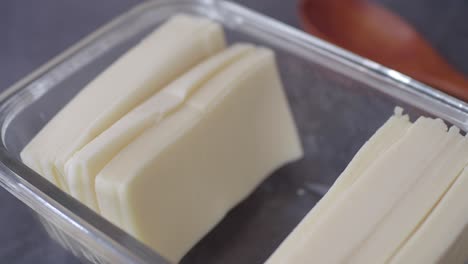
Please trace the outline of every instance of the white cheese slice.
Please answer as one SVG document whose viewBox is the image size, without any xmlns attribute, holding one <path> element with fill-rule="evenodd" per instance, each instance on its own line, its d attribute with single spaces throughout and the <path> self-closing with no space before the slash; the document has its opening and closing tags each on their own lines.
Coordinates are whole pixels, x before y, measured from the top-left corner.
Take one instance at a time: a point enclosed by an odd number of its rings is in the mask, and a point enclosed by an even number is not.
<svg viewBox="0 0 468 264">
<path fill-rule="evenodd" d="M 255 49 L 252 45 L 244 44 L 237 44 L 224 51 L 207 59 L 174 81 L 127 114 L 73 155 L 66 164 L 66 179 L 70 190 L 70 194 L 84 203 L 91 208 L 98 211 L 94 185 L 95 177 L 102 168 L 123 148 L 139 135 L 146 129 L 157 124 L 167 115 L 176 110 L 186 99 L 191 94 L 211 78 L 227 66 Z"/>
<path fill-rule="evenodd" d="M 468 258 L 468 182 L 468 170 L 466 167 L 433 210 L 425 220 L 388 263 L 395 264 L 406 264 L 423 263 L 432 264 L 441 263 L 460 264 L 465 263 Z"/>
<path fill-rule="evenodd" d="M 437 157 L 425 170 L 422 177 L 415 182 L 410 187 L 406 193 L 401 196 L 390 213 L 379 223 L 375 230 L 351 257 L 347 261 L 350 263 L 384 263 L 393 255 L 404 241 L 411 235 L 418 225 L 430 212 L 466 165 L 468 161 L 468 140 L 465 140 L 459 133 L 459 129 L 455 127 L 451 127 L 448 133 L 452 136 L 451 137 L 445 148 L 439 153 Z"/>
<path fill-rule="evenodd" d="M 267 263 L 287 263 L 289 248 L 293 247 L 298 243 L 302 243 L 307 237 L 320 216 L 324 214 L 345 190 L 349 188 L 375 160 L 375 157 L 379 156 L 390 148 L 394 144 L 404 136 L 411 124 L 407 115 L 402 116 L 402 110 L 398 107 L 395 111 L 395 115 L 391 116 L 387 122 L 375 132 L 375 134 L 365 143 L 357 153 L 326 194 L 312 209 L 304 218 L 297 227 L 293 230 L 269 259 Z"/>
<path fill-rule="evenodd" d="M 110 126 L 126 113 L 200 61 L 224 48 L 224 38 L 221 26 L 207 19 L 180 15 L 172 18 L 121 57 L 90 83 L 57 114 L 32 140 L 21 153 L 21 158 L 26 164 L 63 189 L 68 190 L 64 176 L 65 162 L 78 150 Z"/>
<path fill-rule="evenodd" d="M 272 52 L 265 49 L 258 49 L 227 67 L 192 95 L 181 109 L 162 120 L 158 125 L 147 130 L 115 156 L 96 177 L 96 191 L 101 214 L 156 250 L 172 262 L 176 262 L 234 206 L 248 195 L 264 178 L 280 166 L 302 156 L 302 151 L 298 137 L 276 69 Z"/>
<path fill-rule="evenodd" d="M 392 209 L 402 194 L 406 193 L 408 188 L 421 177 L 427 167 L 437 158 L 437 154 L 446 147 L 453 135 L 446 132 L 447 128 L 442 121 L 425 118 L 419 118 L 408 130 L 404 137 L 377 158 L 375 162 L 358 178 L 356 182 L 343 193 L 325 214 L 320 217 L 310 230 L 306 239 L 288 248 L 288 258 L 286 263 L 308 263 L 312 260 L 318 263 L 344 263 L 365 240 Z M 276 263 L 273 259 L 270 263 Z"/>
</svg>

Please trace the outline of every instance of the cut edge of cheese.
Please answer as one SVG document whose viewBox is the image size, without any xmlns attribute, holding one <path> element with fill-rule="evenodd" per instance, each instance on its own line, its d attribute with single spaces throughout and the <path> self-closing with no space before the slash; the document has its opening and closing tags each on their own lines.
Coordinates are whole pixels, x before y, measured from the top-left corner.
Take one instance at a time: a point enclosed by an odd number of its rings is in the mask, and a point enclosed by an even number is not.
<svg viewBox="0 0 468 264">
<path fill-rule="evenodd" d="M 300 243 L 308 236 L 309 230 L 317 221 L 343 193 L 347 189 L 357 180 L 369 165 L 373 162 L 375 158 L 383 153 L 403 137 L 411 125 L 408 116 L 402 114 L 403 110 L 397 106 L 394 111 L 394 115 L 391 116 L 359 150 L 345 169 L 340 175 L 326 194 L 310 211 L 280 245 L 276 251 L 269 257 L 267 263 L 286 263 L 288 247 L 292 247 L 293 244 Z"/>
<path fill-rule="evenodd" d="M 104 166 L 123 148 L 150 126 L 154 126 L 166 116 L 177 110 L 184 103 L 187 98 L 206 82 L 229 65 L 246 55 L 254 50 L 254 46 L 249 44 L 235 44 L 229 48 L 205 60 L 174 81 L 127 114 L 73 155 L 67 162 L 65 166 L 66 170 L 66 180 L 70 190 L 70 194 L 81 201 L 94 210 L 98 212 L 98 208 L 94 185 L 95 177 Z"/>
<path fill-rule="evenodd" d="M 320 263 L 340 263 L 350 257 L 354 251 L 367 237 L 393 206 L 401 193 L 406 191 L 407 185 L 417 179 L 437 154 L 445 145 L 448 138 L 447 127 L 442 120 L 420 117 L 408 130 L 404 137 L 382 155 L 377 157 L 375 161 L 344 194 L 340 196 L 327 212 L 311 227 L 307 238 L 303 243 L 294 245 L 287 249 L 288 255 L 288 263 L 306 263 L 311 259 Z M 393 166 L 393 162 L 399 162 L 400 166 Z M 369 197 L 373 198 L 369 203 Z"/>
<path fill-rule="evenodd" d="M 435 263 L 464 263 L 468 256 L 468 252 L 466 249 L 468 242 L 468 202 L 468 191 L 468 168 L 465 167 L 451 186 L 430 213 L 399 249 L 387 262 L 391 264 Z"/>
<path fill-rule="evenodd" d="M 124 157 L 137 150 L 137 145 L 141 145 L 144 150 L 146 146 L 141 138 L 148 137 L 153 133 L 163 134 L 153 142 L 152 151 L 147 153 L 146 160 L 141 162 L 136 160 L 131 160 L 133 167 L 140 167 L 142 163 L 151 163 L 150 154 L 158 153 L 169 147 L 172 142 L 177 142 L 176 138 L 181 136 L 183 132 L 187 131 L 189 127 L 194 126 L 199 119 L 202 119 L 202 114 L 211 106 L 215 105 L 213 101 L 214 97 L 219 97 L 223 94 L 227 94 L 229 90 L 233 88 L 237 82 L 235 76 L 234 78 L 227 73 L 233 71 L 232 68 L 241 69 L 243 74 L 248 74 L 250 67 L 256 66 L 251 63 L 257 55 L 257 48 L 253 51 L 243 58 L 230 65 L 207 83 L 198 89 L 184 105 L 174 113 L 168 116 L 156 127 L 150 128 L 120 151 L 98 174 L 95 179 L 95 192 L 98 198 L 98 205 L 102 214 L 119 226 L 123 226 L 122 221 L 123 215 L 112 211 L 118 207 L 106 206 L 101 206 L 102 201 L 109 197 L 108 192 L 114 192 L 121 189 L 131 181 L 132 175 L 129 171 L 134 170 L 128 163 L 124 165 L 123 161 L 128 159 Z M 181 118 L 185 123 L 180 122 L 181 124 L 176 133 L 169 133 L 159 132 L 169 129 L 167 128 L 179 123 L 170 119 Z M 109 173 L 111 167 L 119 167 L 118 172 L 127 171 L 124 173 Z M 181 114 L 178 112 L 191 112 L 190 114 Z M 191 119 L 185 116 L 192 115 Z M 166 125 L 167 122 L 172 125 Z M 204 88 L 208 85 L 208 89 Z"/>
<path fill-rule="evenodd" d="M 359 248 L 352 257 L 347 260 L 351 263 L 383 263 L 388 260 L 407 238 L 418 226 L 444 194 L 466 165 L 468 161 L 468 141 L 465 137 L 461 136 L 457 127 L 453 126 L 448 131 L 449 138 L 447 144 L 444 148 L 425 170 L 422 177 L 418 179 L 406 193 L 400 196 L 399 200 L 392 210 L 379 224 L 375 230 Z"/>
</svg>

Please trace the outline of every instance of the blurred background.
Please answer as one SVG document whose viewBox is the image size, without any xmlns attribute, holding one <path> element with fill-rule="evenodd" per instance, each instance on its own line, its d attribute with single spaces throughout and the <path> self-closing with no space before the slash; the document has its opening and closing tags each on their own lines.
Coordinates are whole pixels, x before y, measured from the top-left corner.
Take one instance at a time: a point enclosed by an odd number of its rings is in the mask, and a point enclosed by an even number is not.
<svg viewBox="0 0 468 264">
<path fill-rule="evenodd" d="M 141 2 L 137 0 L 82 0 L 78 1 L 64 0 L 1 0 L 0 5 L 0 92 L 2 91 L 82 38 L 115 17 Z M 443 1 L 439 0 L 374 0 L 403 18 L 423 36 L 447 62 L 464 75 L 468 77 L 468 1 L 464 0 Z M 15 198 L 0 188 L 0 263 L 19 263 L 30 264 L 81 263 L 47 237 L 46 233 L 32 217 L 30 210 Z M 234 0 L 244 5 L 295 27 L 301 28 L 297 11 L 298 1 L 294 0 Z M 377 25 L 386 31 L 385 24 Z"/>
</svg>

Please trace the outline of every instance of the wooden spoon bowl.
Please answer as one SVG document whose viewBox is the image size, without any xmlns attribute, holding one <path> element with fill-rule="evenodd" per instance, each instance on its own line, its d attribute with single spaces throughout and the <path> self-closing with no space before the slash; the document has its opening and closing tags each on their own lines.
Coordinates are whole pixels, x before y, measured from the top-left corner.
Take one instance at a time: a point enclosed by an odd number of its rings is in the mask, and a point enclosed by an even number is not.
<svg viewBox="0 0 468 264">
<path fill-rule="evenodd" d="M 468 102 L 468 79 L 454 68 L 435 50 L 431 46 L 415 29 L 401 18 L 376 3 L 365 0 L 301 0 L 299 8 L 301 22 L 306 31 L 316 36 L 348 50 L 406 74 L 418 80 L 440 89 L 445 92 Z"/>
</svg>

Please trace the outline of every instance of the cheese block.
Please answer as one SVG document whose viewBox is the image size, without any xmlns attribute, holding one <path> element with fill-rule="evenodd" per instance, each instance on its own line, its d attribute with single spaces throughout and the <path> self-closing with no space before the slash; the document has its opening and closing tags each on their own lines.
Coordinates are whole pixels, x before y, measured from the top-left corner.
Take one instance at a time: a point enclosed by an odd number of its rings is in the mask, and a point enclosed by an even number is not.
<svg viewBox="0 0 468 264">
<path fill-rule="evenodd" d="M 188 99 L 183 107 L 165 118 L 157 125 L 147 130 L 118 153 L 97 176 L 95 184 L 99 207 L 103 216 L 124 229 L 171 261 L 176 262 L 200 239 L 234 206 L 243 199 L 268 175 L 283 164 L 298 159 L 303 153 L 279 78 L 272 52 L 266 49 L 260 48 L 230 65 L 204 85 Z"/>
<path fill-rule="evenodd" d="M 21 153 L 22 160 L 33 169 L 65 190 L 68 190 L 64 176 L 65 162 L 77 151 L 133 108 L 203 59 L 223 49 L 225 44 L 222 30 L 219 25 L 207 19 L 180 15 L 172 18 L 121 57 L 90 83 L 57 114 L 32 140 Z"/>
<path fill-rule="evenodd" d="M 420 222 L 427 216 L 466 165 L 468 161 L 468 140 L 464 139 L 459 133 L 459 129 L 455 127 L 451 127 L 448 133 L 451 137 L 446 146 L 438 155 L 438 156 L 425 170 L 422 177 L 415 182 L 410 187 L 406 193 L 401 196 L 390 213 L 379 223 L 376 229 L 359 248 L 352 257 L 348 258 L 348 263 L 383 263 L 391 257 L 417 227 Z"/>
<path fill-rule="evenodd" d="M 174 81 L 127 114 L 73 155 L 66 164 L 66 180 L 70 190 L 70 194 L 84 203 L 91 208 L 97 211 L 97 204 L 94 185 L 95 177 L 102 168 L 123 148 L 139 135 L 146 129 L 157 124 L 167 115 L 179 108 L 189 95 L 191 94 L 215 75 L 230 64 L 244 56 L 254 49 L 252 45 L 244 44 L 237 44 L 226 50 L 217 54 L 207 59 Z"/>
<path fill-rule="evenodd" d="M 312 209 L 294 230 L 288 236 L 282 243 L 280 247 L 276 250 L 267 263 L 287 263 L 288 257 L 289 248 L 293 248 L 296 244 L 300 244 L 305 240 L 319 218 L 319 217 L 325 213 L 344 191 L 348 189 L 374 161 L 376 157 L 387 151 L 392 145 L 403 137 L 411 124 L 407 115 L 402 115 L 402 108 L 395 108 L 395 115 L 391 116 L 387 122 L 375 132 L 375 133 L 361 148 L 335 182 L 326 194 Z"/>
<path fill-rule="evenodd" d="M 428 216 L 425 220 L 393 257 L 387 263 L 396 264 L 405 264 L 422 263 L 433 264 L 440 263 L 461 264 L 465 263 L 468 258 L 468 202 L 468 170 L 466 167 L 450 188 Z"/>
<path fill-rule="evenodd" d="M 312 260 L 318 263 L 345 263 L 393 208 L 403 194 L 421 177 L 425 174 L 425 169 L 438 158 L 438 154 L 446 147 L 453 137 L 453 133 L 447 133 L 447 128 L 442 121 L 421 117 L 411 126 L 403 137 L 375 160 L 356 181 L 353 185 L 348 188 L 327 211 L 317 221 L 310 229 L 306 239 L 286 249 L 288 256 L 286 263 L 308 263 Z M 279 263 L 273 259 L 268 263 Z"/>
</svg>

